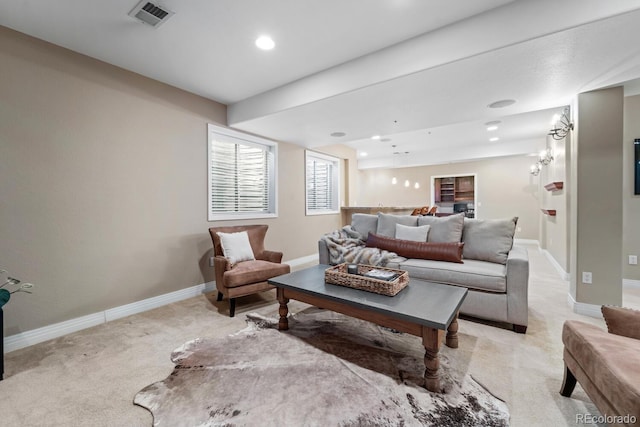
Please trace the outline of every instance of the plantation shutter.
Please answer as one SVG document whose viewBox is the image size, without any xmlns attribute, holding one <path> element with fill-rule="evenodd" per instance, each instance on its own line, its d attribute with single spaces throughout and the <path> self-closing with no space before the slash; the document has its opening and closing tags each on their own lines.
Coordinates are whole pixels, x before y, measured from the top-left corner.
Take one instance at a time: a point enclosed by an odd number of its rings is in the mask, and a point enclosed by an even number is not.
<svg viewBox="0 0 640 427">
<path fill-rule="evenodd" d="M 211 187 L 211 203 L 210 210 L 213 214 L 235 212 L 239 213 L 248 212 L 264 213 L 269 212 L 270 204 L 270 190 L 269 179 L 273 163 L 272 158 L 273 154 L 268 147 L 255 144 L 227 141 L 222 138 L 216 138 L 211 144 Z"/>
<path fill-rule="evenodd" d="M 311 211 L 330 210 L 335 210 L 334 202 L 334 184 L 333 180 L 334 174 L 334 165 L 332 162 L 314 158 L 308 158 L 307 163 L 307 210 Z"/>
</svg>

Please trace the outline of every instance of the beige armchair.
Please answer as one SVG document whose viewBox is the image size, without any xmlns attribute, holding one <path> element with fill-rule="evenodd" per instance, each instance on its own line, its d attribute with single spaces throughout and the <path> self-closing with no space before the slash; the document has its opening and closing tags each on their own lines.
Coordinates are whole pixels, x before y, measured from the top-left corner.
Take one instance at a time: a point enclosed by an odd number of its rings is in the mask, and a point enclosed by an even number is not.
<svg viewBox="0 0 640 427">
<path fill-rule="evenodd" d="M 209 229 L 214 249 L 214 262 L 216 285 L 218 292 L 217 300 L 221 301 L 223 297 L 229 298 L 229 309 L 230 317 L 234 317 L 235 311 L 235 298 L 273 289 L 275 288 L 267 283 L 268 279 L 290 272 L 290 265 L 281 263 L 283 253 L 266 250 L 264 246 L 264 240 L 268 227 L 267 225 L 248 225 L 242 226 L 214 227 Z M 247 232 L 255 260 L 242 261 L 232 265 L 229 259 L 224 256 L 219 233 L 237 233 L 243 231 Z"/>
</svg>

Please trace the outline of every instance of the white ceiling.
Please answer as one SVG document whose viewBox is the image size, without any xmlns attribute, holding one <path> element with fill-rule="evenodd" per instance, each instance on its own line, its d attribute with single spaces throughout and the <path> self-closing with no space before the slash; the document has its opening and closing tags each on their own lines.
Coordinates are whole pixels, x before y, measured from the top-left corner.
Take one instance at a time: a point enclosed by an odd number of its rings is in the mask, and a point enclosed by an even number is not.
<svg viewBox="0 0 640 427">
<path fill-rule="evenodd" d="M 229 126 L 310 148 L 340 142 L 370 154 L 358 162 L 361 168 L 437 163 L 484 157 L 530 153 L 544 144 L 552 113 L 560 111 L 579 92 L 627 82 L 626 91 L 640 93 L 640 84 L 629 82 L 640 77 L 640 3 L 634 0 L 478 0 L 470 1 L 434 0 L 165 0 L 159 3 L 176 14 L 156 30 L 127 16 L 137 0 L 0 0 L 0 24 L 228 105 Z M 264 32 L 274 37 L 276 49 L 266 52 L 255 49 L 254 40 Z M 501 119 L 497 143 L 490 143 L 484 122 Z M 488 109 L 487 104 L 507 97 L 518 101 L 505 109 Z M 392 141 L 371 141 L 374 133 Z M 409 152 L 401 162 L 393 151 Z M 345 138 L 330 137 L 331 132 L 346 132 Z"/>
</svg>

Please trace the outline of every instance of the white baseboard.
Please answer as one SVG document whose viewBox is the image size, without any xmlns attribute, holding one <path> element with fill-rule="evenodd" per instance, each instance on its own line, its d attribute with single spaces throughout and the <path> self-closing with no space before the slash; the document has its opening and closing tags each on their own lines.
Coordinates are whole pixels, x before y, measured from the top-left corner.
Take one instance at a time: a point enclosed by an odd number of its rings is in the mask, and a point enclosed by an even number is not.
<svg viewBox="0 0 640 427">
<path fill-rule="evenodd" d="M 296 267 L 309 263 L 313 262 L 317 262 L 319 259 L 319 255 L 317 254 L 307 256 L 298 258 L 286 261 L 283 262 L 287 264 L 291 267 Z"/>
<path fill-rule="evenodd" d="M 200 295 L 203 293 L 210 292 L 215 289 L 215 282 L 210 282 L 183 289 L 132 303 L 104 311 L 105 318 L 105 322 L 107 322 L 143 312 L 172 303 Z M 213 284 L 212 290 L 210 284 Z"/>
<path fill-rule="evenodd" d="M 6 353 L 42 342 L 65 335 L 84 329 L 105 323 L 105 312 L 101 312 L 80 317 L 17 334 L 9 336 L 4 338 L 4 352 Z"/>
<path fill-rule="evenodd" d="M 623 280 L 623 288 L 640 288 L 640 280 L 624 279 Z"/>
<path fill-rule="evenodd" d="M 571 294 L 568 294 L 568 302 L 574 312 L 578 314 L 585 315 L 590 317 L 599 318 L 603 318 L 601 310 L 601 305 L 593 304 L 581 303 L 576 301 Z"/>
<path fill-rule="evenodd" d="M 26 347 L 88 328 L 102 324 L 110 321 L 156 308 L 215 290 L 215 282 L 209 282 L 187 288 L 118 307 L 100 312 L 72 319 L 10 336 L 4 338 L 4 349 L 5 353 Z"/>
<path fill-rule="evenodd" d="M 566 272 L 563 268 L 555 259 L 551 254 L 550 252 L 545 249 L 541 249 L 542 252 L 557 271 L 560 275 L 563 280 L 568 281 L 570 280 L 570 276 L 568 272 Z"/>
<path fill-rule="evenodd" d="M 146 311 L 216 290 L 215 283 L 212 281 L 176 291 L 99 312 L 32 330 L 9 336 L 4 339 L 4 349 L 5 353 L 26 347 L 111 321 Z M 285 262 L 292 267 L 300 266 L 318 260 L 318 254 L 314 254 Z"/>
</svg>

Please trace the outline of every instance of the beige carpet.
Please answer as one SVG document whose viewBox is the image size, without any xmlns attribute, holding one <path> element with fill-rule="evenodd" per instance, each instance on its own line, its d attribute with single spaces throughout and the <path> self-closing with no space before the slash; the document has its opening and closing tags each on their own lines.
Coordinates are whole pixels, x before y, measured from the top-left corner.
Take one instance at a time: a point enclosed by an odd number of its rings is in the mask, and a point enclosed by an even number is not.
<svg viewBox="0 0 640 427">
<path fill-rule="evenodd" d="M 5 358 L 5 380 L 0 383 L 0 425 L 8 426 L 151 426 L 152 418 L 148 411 L 131 403 L 135 394 L 144 387 L 170 374 L 174 366 L 170 359 L 171 352 L 189 340 L 199 337 L 219 337 L 239 331 L 245 327 L 245 314 L 252 312 L 271 317 L 278 316 L 274 291 L 257 296 L 247 297 L 239 301 L 235 319 L 228 318 L 226 301 L 217 303 L 214 295 L 197 297 L 69 335 L 7 354 Z M 506 402 L 509 408 L 512 426 L 573 426 L 576 413 L 598 413 L 579 386 L 570 400 L 558 394 L 563 374 L 561 333 L 562 323 L 567 319 L 578 319 L 604 327 L 604 321 L 572 313 L 567 303 L 568 283 L 562 281 L 545 257 L 532 246 L 529 251 L 531 267 L 530 286 L 530 324 L 526 335 L 516 334 L 509 330 L 462 319 L 460 323 L 460 349 L 452 353 L 451 363 L 465 364 L 467 372 Z M 640 309 L 640 289 L 625 290 L 624 305 Z M 290 308 L 292 312 L 302 311 L 309 306 L 292 301 Z"/>
</svg>

